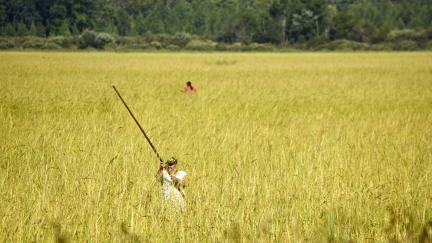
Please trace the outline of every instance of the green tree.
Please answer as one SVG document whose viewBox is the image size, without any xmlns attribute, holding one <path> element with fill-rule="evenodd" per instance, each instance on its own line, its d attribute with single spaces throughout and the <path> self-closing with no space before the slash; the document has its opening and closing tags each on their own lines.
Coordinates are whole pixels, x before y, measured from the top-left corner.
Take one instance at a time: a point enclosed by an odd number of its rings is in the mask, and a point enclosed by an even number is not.
<svg viewBox="0 0 432 243">
<path fill-rule="evenodd" d="M 184 31 L 203 36 L 209 36 L 214 35 L 215 29 L 212 25 L 217 17 L 212 14 L 213 5 L 211 1 L 192 1 L 186 17 L 188 18 L 188 21 L 184 27 Z M 213 20 L 212 18 L 213 15 Z"/>
<path fill-rule="evenodd" d="M 57 30 L 56 33 L 57 35 L 66 36 L 71 36 L 70 26 L 69 21 L 68 19 L 65 19 L 61 25 Z"/>
<path fill-rule="evenodd" d="M 235 30 L 237 18 L 238 10 L 238 1 L 230 0 L 222 0 L 218 2 L 217 1 L 214 12 L 217 17 L 215 22 L 215 27 L 218 31 L 215 34 L 218 40 L 230 43 L 236 42 Z"/>
<path fill-rule="evenodd" d="M 14 36 L 16 35 L 16 31 L 12 23 L 7 23 L 5 28 L 4 30 L 4 34 L 7 36 Z"/>
<path fill-rule="evenodd" d="M 382 15 L 385 15 L 385 9 L 382 13 L 377 11 L 377 5 L 373 5 L 367 2 L 358 2 L 350 5 L 337 16 L 336 16 L 334 24 L 334 28 L 331 32 L 334 38 L 337 39 L 345 38 L 351 40 L 365 42 L 372 42 L 379 37 L 379 30 L 376 26 L 383 24 L 381 20 L 383 19 Z"/>
<path fill-rule="evenodd" d="M 7 18 L 6 20 L 7 15 L 6 8 L 4 0 L 0 0 L 0 35 L 6 34 L 5 33 L 5 29 L 7 22 Z"/>
<path fill-rule="evenodd" d="M 147 29 L 145 23 L 145 19 L 142 14 L 138 14 L 140 15 L 136 16 L 136 30 L 139 35 L 144 35 L 147 31 Z"/>
<path fill-rule="evenodd" d="M 61 1 L 57 1 L 50 7 L 49 12 L 49 18 L 47 22 L 47 26 L 49 35 L 59 35 L 61 31 L 60 29 L 62 24 L 63 24 L 65 17 L 66 19 L 67 11 L 68 11 L 64 1 L 62 0 Z"/>
<path fill-rule="evenodd" d="M 131 36 L 137 36 L 138 34 L 137 26 L 137 22 L 135 17 L 132 17 L 129 24 L 129 28 L 128 35 Z"/>
<path fill-rule="evenodd" d="M 280 26 L 278 22 L 274 20 L 271 16 L 267 15 L 262 15 L 259 19 L 258 23 L 259 23 L 258 27 L 254 36 L 254 41 L 260 43 L 269 43 L 280 44 L 283 39 L 282 33 L 280 30 Z"/>
<path fill-rule="evenodd" d="M 16 30 L 16 35 L 19 36 L 24 36 L 28 35 L 28 31 L 27 27 L 23 22 L 19 22 L 17 25 Z"/>
<path fill-rule="evenodd" d="M 113 20 L 110 20 L 107 24 L 104 29 L 104 32 L 114 35 L 117 35 L 118 34 L 116 25 L 114 24 Z"/>
<path fill-rule="evenodd" d="M 124 10 L 120 10 L 122 11 L 117 12 L 116 19 L 116 27 L 118 31 L 118 34 L 123 36 L 127 35 L 130 31 L 130 26 L 129 17 L 128 13 Z"/>
<path fill-rule="evenodd" d="M 164 24 L 160 18 L 159 19 L 155 13 L 153 13 L 145 17 L 145 25 L 146 25 L 149 32 L 157 34 L 158 33 L 163 33 L 164 31 Z"/>
<path fill-rule="evenodd" d="M 258 22 L 257 17 L 253 11 L 249 10 L 250 11 L 244 11 L 240 16 L 236 24 L 235 29 L 236 40 L 245 43 L 250 43 L 256 33 L 256 30 L 258 26 Z"/>
<path fill-rule="evenodd" d="M 269 13 L 272 18 L 276 21 L 280 28 L 279 33 L 280 38 L 279 41 L 281 43 L 286 41 L 287 39 L 287 26 L 288 12 L 290 8 L 289 4 L 287 0 L 276 0 L 271 3 L 271 4 L 269 8 Z"/>
<path fill-rule="evenodd" d="M 28 35 L 34 36 L 45 37 L 45 32 L 44 28 L 42 24 L 38 22 L 36 24 L 33 22 L 32 21 L 29 31 Z"/>
</svg>

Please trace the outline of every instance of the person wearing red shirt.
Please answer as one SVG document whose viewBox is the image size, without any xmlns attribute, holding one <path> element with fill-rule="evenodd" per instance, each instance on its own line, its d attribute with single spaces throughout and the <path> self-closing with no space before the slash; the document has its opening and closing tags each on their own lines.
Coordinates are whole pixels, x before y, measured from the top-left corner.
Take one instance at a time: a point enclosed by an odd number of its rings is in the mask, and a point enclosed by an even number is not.
<svg viewBox="0 0 432 243">
<path fill-rule="evenodd" d="M 192 85 L 191 81 L 187 81 L 189 82 L 186 82 L 186 86 L 184 87 L 183 92 L 188 93 L 196 93 L 197 91 L 197 89 L 193 86 Z"/>
</svg>

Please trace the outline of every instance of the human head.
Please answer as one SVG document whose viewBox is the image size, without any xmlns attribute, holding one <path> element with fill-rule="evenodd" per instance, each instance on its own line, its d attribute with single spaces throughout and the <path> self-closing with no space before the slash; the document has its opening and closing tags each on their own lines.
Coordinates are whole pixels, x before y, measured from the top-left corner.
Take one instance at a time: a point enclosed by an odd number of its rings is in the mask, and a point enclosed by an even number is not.
<svg viewBox="0 0 432 243">
<path fill-rule="evenodd" d="M 176 158 L 174 157 L 169 158 L 168 160 L 166 160 L 165 164 L 167 169 L 169 170 L 167 171 L 173 171 L 175 169 L 178 162 Z"/>
<path fill-rule="evenodd" d="M 192 86 L 192 85 L 191 81 L 187 81 L 186 85 L 187 83 L 187 86 Z"/>
</svg>

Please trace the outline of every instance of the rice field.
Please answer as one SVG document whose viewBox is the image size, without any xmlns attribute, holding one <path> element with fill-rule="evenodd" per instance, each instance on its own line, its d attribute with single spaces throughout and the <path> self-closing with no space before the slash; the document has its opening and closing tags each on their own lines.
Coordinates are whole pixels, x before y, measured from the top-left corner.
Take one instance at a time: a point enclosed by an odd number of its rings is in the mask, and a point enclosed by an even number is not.
<svg viewBox="0 0 432 243">
<path fill-rule="evenodd" d="M 0 242 L 303 242 L 347 242 L 432 242 L 432 52 L 398 53 L 123 53 L 0 52 Z M 182 169 L 188 173 L 188 182 L 185 214 L 167 210 L 161 206 L 161 186 L 153 179 L 158 167 L 158 160 L 113 90 L 112 85 L 116 86 L 142 125 L 163 158 L 177 157 Z M 189 79 L 197 88 L 199 93 L 189 95 L 179 92 Z"/>
</svg>

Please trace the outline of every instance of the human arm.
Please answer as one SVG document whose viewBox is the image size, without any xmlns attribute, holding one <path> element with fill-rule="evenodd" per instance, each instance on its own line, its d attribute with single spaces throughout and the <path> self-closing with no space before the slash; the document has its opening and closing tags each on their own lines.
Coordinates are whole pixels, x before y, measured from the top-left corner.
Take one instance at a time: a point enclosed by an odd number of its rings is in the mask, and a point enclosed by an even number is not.
<svg viewBox="0 0 432 243">
<path fill-rule="evenodd" d="M 177 188 L 184 187 L 182 188 L 186 187 L 187 183 L 186 176 L 186 172 L 182 171 L 178 171 L 175 175 L 171 175 L 171 178 L 174 184 Z"/>
<path fill-rule="evenodd" d="M 161 180 L 162 178 L 162 172 L 164 168 L 163 165 L 164 165 L 162 161 L 161 160 L 159 168 L 155 175 L 156 180 L 159 181 L 163 181 Z"/>
<path fill-rule="evenodd" d="M 186 178 L 184 178 L 180 179 L 174 176 L 171 176 L 172 182 L 173 180 L 174 185 L 176 185 L 176 187 L 186 187 Z"/>
</svg>

